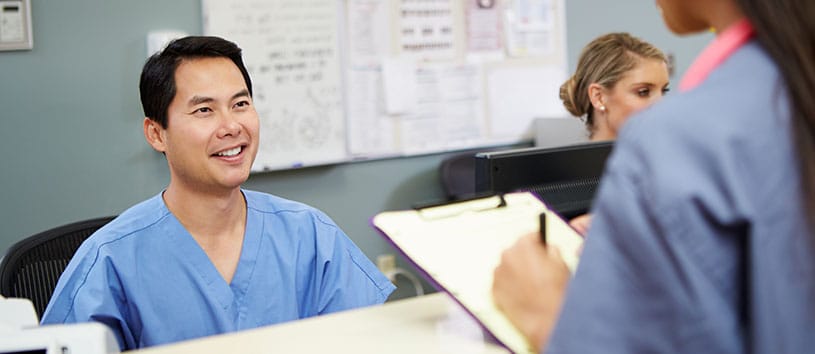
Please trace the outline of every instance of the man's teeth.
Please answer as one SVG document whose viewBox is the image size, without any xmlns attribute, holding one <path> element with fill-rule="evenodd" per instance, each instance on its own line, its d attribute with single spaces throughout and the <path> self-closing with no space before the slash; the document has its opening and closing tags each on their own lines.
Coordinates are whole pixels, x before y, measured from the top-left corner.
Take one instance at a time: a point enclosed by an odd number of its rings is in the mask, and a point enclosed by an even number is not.
<svg viewBox="0 0 815 354">
<path fill-rule="evenodd" d="M 232 149 L 223 151 L 217 154 L 219 156 L 225 156 L 229 157 L 230 156 L 234 156 L 241 152 L 241 148 L 240 146 Z"/>
</svg>

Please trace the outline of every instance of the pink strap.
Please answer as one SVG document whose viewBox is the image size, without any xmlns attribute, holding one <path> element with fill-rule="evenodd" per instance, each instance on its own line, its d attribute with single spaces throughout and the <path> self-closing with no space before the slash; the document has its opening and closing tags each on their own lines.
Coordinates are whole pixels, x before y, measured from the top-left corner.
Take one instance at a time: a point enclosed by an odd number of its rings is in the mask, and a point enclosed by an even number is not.
<svg viewBox="0 0 815 354">
<path fill-rule="evenodd" d="M 711 72 L 737 50 L 751 39 L 754 34 L 754 29 L 747 19 L 743 19 L 728 27 L 725 31 L 718 35 L 712 43 L 706 47 L 704 51 L 698 56 L 684 76 L 679 87 L 680 91 L 688 91 L 694 88 L 703 82 Z"/>
</svg>

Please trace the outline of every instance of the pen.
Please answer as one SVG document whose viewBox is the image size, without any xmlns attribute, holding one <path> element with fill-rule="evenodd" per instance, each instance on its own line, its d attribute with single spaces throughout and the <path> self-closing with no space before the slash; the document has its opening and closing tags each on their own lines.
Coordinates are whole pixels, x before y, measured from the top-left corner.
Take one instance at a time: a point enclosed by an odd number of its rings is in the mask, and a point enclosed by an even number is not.
<svg viewBox="0 0 815 354">
<path fill-rule="evenodd" d="M 547 239 L 546 230 L 546 218 L 547 214 L 548 213 L 544 212 L 539 215 L 540 236 L 541 240 L 545 246 L 547 242 L 546 237 Z"/>
</svg>

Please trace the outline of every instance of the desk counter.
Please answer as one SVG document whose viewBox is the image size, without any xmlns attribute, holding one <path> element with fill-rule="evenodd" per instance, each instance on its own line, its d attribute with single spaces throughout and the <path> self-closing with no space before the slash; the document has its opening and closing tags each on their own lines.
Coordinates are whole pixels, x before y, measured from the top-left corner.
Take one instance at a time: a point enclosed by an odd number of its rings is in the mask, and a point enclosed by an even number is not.
<svg viewBox="0 0 815 354">
<path fill-rule="evenodd" d="M 478 354 L 509 353 L 503 347 L 485 340 L 476 322 L 443 292 L 429 295 L 391 302 L 382 305 L 342 312 L 244 331 L 225 334 L 144 349 L 131 352 L 140 354 L 211 353 L 342 353 L 469 353 Z"/>
</svg>

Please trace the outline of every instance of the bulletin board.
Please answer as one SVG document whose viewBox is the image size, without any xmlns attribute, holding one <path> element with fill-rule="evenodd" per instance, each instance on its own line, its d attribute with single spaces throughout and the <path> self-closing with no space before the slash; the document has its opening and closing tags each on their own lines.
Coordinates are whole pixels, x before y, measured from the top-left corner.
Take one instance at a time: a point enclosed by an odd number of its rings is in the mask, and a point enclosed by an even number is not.
<svg viewBox="0 0 815 354">
<path fill-rule="evenodd" d="M 223 37 L 236 43 L 244 50 L 244 60 L 253 82 L 254 102 L 261 120 L 261 142 L 253 171 L 268 171 L 376 158 L 422 154 L 532 141 L 534 118 L 563 118 L 567 116 L 558 97 L 559 87 L 567 77 L 565 38 L 565 12 L 563 0 L 202 0 L 204 34 Z"/>
</svg>

